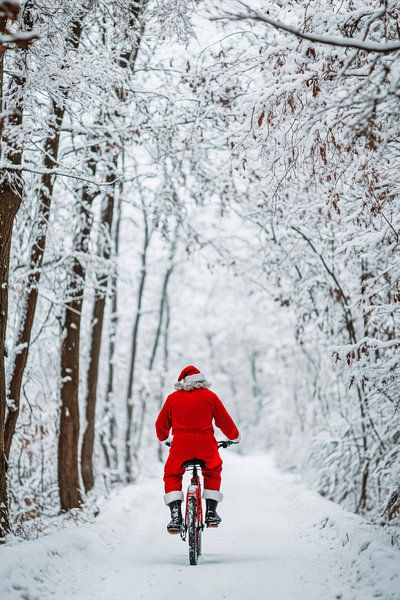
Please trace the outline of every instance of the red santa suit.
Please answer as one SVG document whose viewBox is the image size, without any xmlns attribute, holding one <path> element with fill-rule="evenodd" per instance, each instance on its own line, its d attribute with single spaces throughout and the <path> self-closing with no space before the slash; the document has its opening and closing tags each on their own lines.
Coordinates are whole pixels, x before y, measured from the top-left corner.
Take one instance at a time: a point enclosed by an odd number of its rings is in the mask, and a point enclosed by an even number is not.
<svg viewBox="0 0 400 600">
<path fill-rule="evenodd" d="M 229 440 L 239 441 L 239 432 L 233 420 L 217 395 L 205 387 L 207 384 L 204 377 L 196 367 L 188 366 L 182 372 L 178 380 L 179 389 L 168 396 L 160 412 L 155 425 L 158 439 L 162 442 L 167 440 L 172 427 L 173 442 L 164 469 L 165 501 L 168 505 L 171 501 L 183 499 L 182 486 L 182 478 L 184 471 L 182 463 L 190 459 L 196 458 L 203 461 L 207 467 L 203 469 L 204 483 L 204 498 L 210 498 L 219 501 L 223 500 L 220 492 L 222 463 L 218 450 L 217 442 L 214 436 L 213 421 Z"/>
</svg>

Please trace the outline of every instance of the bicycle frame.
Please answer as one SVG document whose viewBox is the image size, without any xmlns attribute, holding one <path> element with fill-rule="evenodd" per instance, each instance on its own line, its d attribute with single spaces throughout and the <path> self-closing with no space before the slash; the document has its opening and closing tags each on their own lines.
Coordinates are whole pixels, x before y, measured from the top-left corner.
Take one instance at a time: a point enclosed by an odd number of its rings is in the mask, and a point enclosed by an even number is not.
<svg viewBox="0 0 400 600">
<path fill-rule="evenodd" d="M 196 502 L 197 507 L 196 516 L 196 526 L 201 529 L 204 529 L 203 516 L 202 497 L 201 481 L 198 472 L 199 465 L 194 465 L 187 468 L 187 470 L 192 470 L 191 482 L 188 488 L 186 497 L 185 518 L 185 535 L 184 540 L 186 537 L 186 533 L 188 525 L 189 499 L 194 497 Z"/>
</svg>

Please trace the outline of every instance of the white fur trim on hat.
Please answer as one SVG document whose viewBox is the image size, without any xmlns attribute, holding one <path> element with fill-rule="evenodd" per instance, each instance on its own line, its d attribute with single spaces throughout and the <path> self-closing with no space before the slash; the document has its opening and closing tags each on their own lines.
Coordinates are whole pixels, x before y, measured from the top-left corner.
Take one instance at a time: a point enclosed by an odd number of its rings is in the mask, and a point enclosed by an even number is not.
<svg viewBox="0 0 400 600">
<path fill-rule="evenodd" d="M 179 500 L 183 501 L 184 496 L 182 491 L 171 491 L 173 492 L 166 493 L 164 496 L 164 500 L 166 505 L 167 505 L 174 501 Z"/>
<path fill-rule="evenodd" d="M 190 383 L 201 382 L 206 380 L 205 376 L 201 373 L 197 373 L 195 374 L 186 376 L 184 379 L 185 384 L 186 383 Z"/>
<path fill-rule="evenodd" d="M 184 380 L 176 382 L 174 386 L 176 390 L 191 391 L 195 389 L 198 389 L 207 388 L 211 387 L 211 383 L 205 380 L 188 382 L 186 377 Z"/>
<path fill-rule="evenodd" d="M 223 500 L 223 495 L 220 491 L 207 489 L 204 489 L 203 496 L 204 499 L 211 499 L 220 502 Z"/>
</svg>

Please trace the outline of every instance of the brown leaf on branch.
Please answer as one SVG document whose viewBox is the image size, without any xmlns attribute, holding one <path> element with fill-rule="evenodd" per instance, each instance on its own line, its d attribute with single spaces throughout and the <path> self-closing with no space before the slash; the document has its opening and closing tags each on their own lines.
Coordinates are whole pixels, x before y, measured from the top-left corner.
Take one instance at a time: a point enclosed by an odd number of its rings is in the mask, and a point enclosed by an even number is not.
<svg viewBox="0 0 400 600">
<path fill-rule="evenodd" d="M 10 20 L 15 21 L 18 17 L 21 7 L 20 2 L 13 0 L 4 0 L 0 2 L 0 16 L 5 17 Z"/>
</svg>

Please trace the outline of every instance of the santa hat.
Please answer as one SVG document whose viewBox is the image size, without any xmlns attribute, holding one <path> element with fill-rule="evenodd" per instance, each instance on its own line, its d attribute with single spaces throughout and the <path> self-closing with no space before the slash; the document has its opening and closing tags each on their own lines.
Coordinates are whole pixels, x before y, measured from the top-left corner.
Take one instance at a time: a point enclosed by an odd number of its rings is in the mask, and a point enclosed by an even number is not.
<svg viewBox="0 0 400 600">
<path fill-rule="evenodd" d="M 205 377 L 194 365 L 189 365 L 182 370 L 178 378 L 178 382 L 182 381 L 187 384 L 206 381 Z"/>
<path fill-rule="evenodd" d="M 175 389 L 178 390 L 191 391 L 195 389 L 208 388 L 212 385 L 206 379 L 204 375 L 193 365 L 189 365 L 182 370 L 179 376 L 178 380 L 175 384 Z"/>
</svg>

